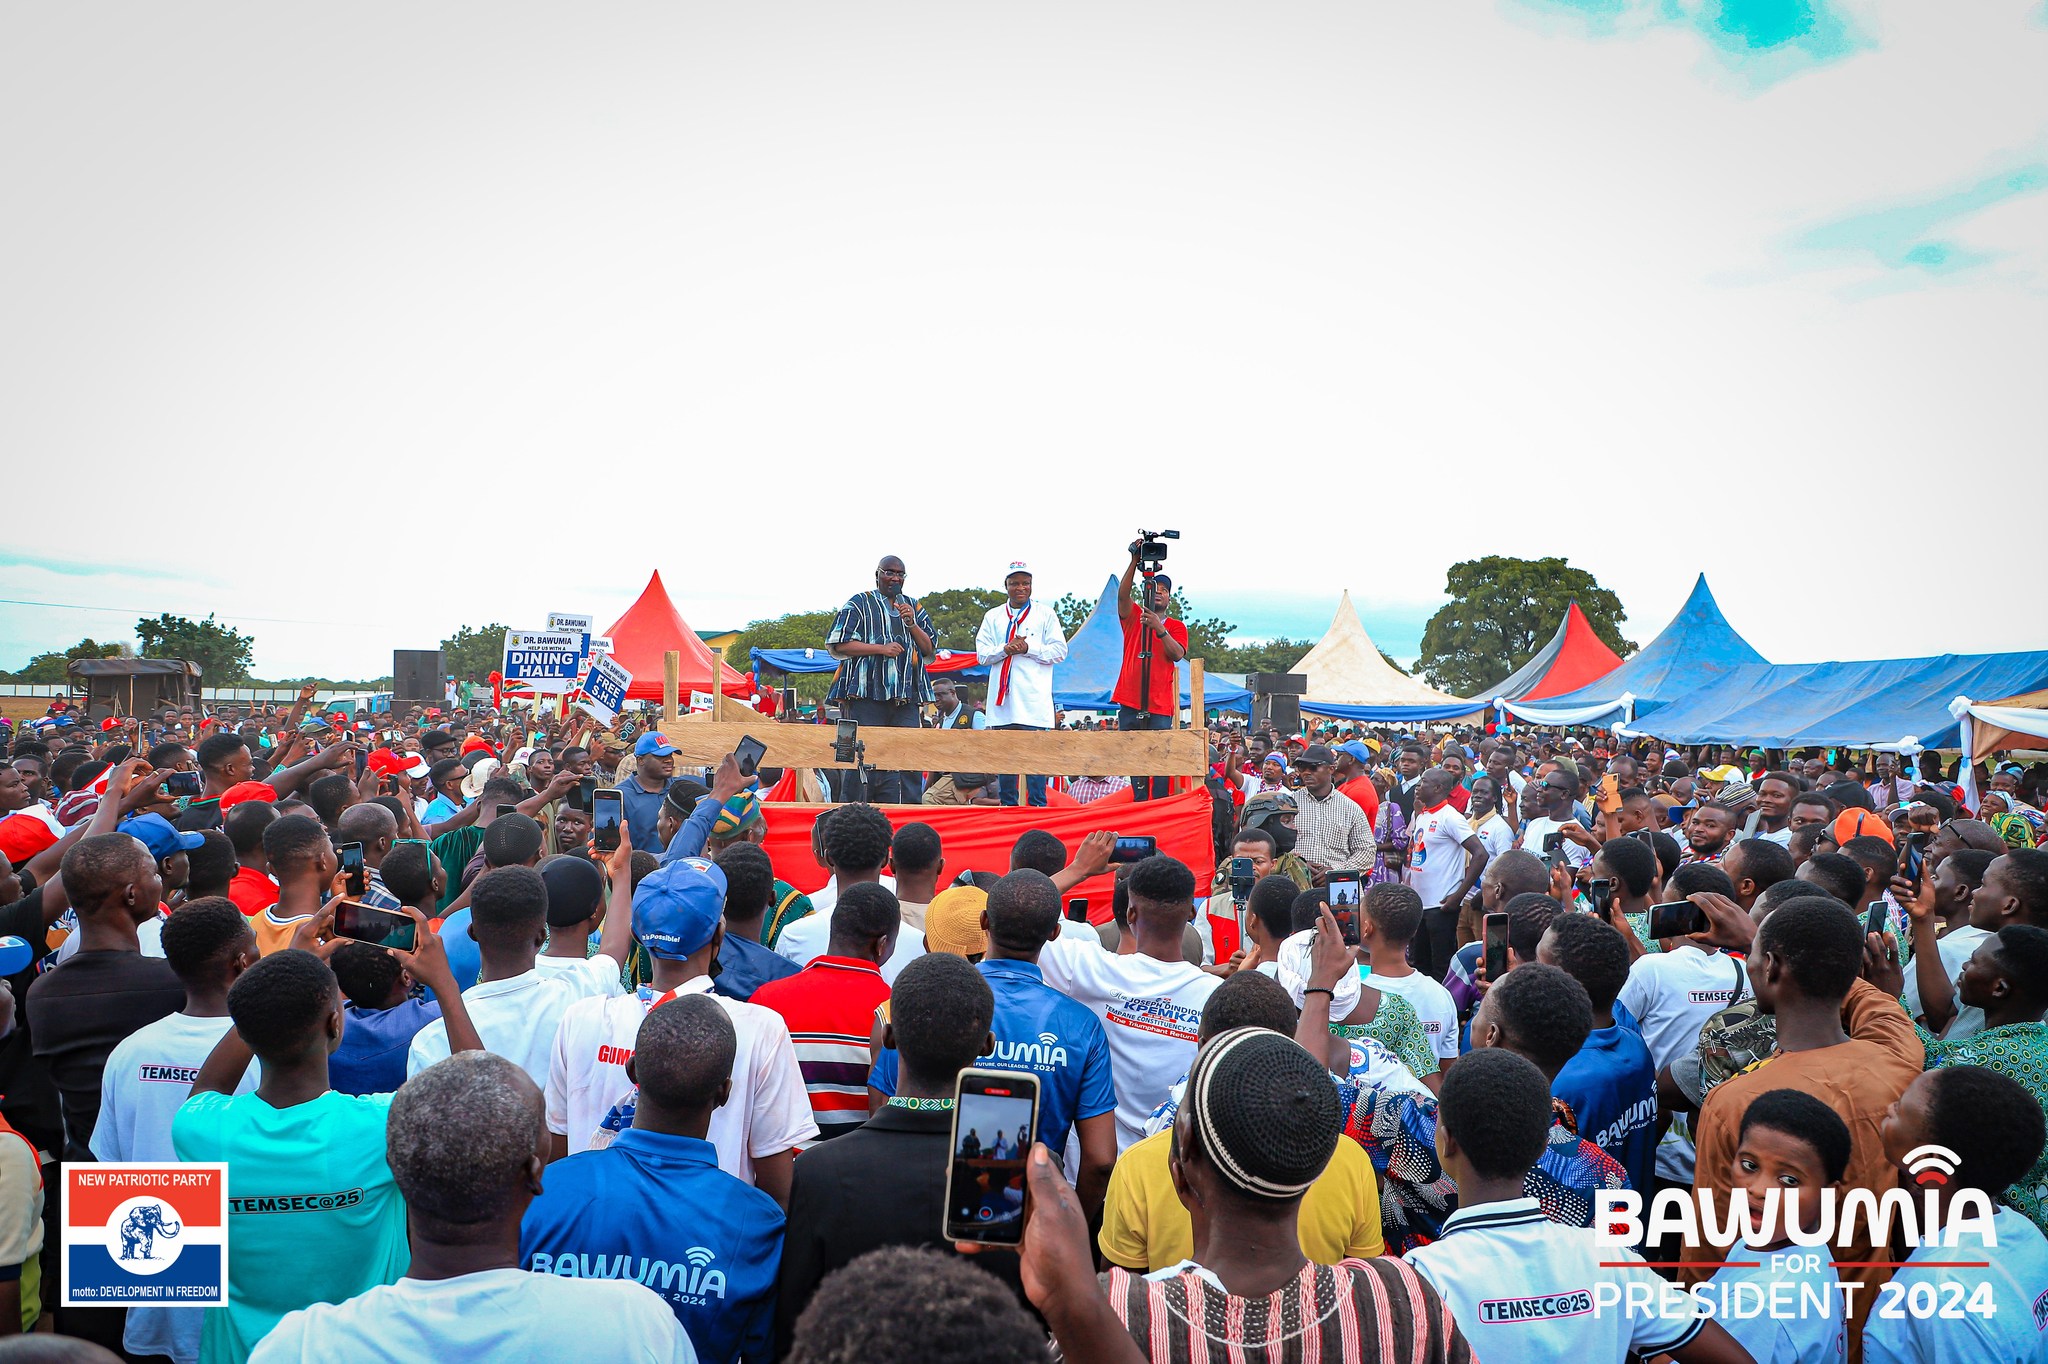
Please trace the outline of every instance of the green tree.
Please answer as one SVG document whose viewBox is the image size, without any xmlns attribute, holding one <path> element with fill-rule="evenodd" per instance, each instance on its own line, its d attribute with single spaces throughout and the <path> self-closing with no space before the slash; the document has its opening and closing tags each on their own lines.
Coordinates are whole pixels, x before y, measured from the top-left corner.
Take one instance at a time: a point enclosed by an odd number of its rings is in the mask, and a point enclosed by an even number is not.
<svg viewBox="0 0 2048 1364">
<path fill-rule="evenodd" d="M 479 683 L 485 682 L 490 672 L 498 670 L 503 662 L 505 637 L 510 627 L 495 622 L 482 627 L 464 627 L 441 641 L 444 671 L 459 678 Z"/>
<path fill-rule="evenodd" d="M 1095 601 L 1085 600 L 1070 593 L 1061 596 L 1054 603 L 1053 608 L 1065 634 L 1070 639 L 1080 629 L 1094 609 Z"/>
<path fill-rule="evenodd" d="M 145 657 L 185 660 L 200 665 L 203 685 L 215 687 L 242 685 L 249 679 L 254 638 L 217 622 L 211 613 L 202 622 L 166 613 L 158 617 L 138 620 L 135 629 Z"/>
<path fill-rule="evenodd" d="M 750 660 L 750 649 L 824 648 L 826 635 L 836 614 L 834 609 L 786 614 L 775 618 L 752 621 L 740 632 L 733 648 L 727 652 L 734 667 L 742 666 L 739 660 Z"/>
<path fill-rule="evenodd" d="M 1266 641 L 1231 644 L 1205 659 L 1206 667 L 1213 672 L 1234 673 L 1266 672 L 1281 673 L 1289 671 L 1313 646 L 1314 641 L 1290 639 L 1284 636 L 1278 636 Z"/>
<path fill-rule="evenodd" d="M 75 659 L 117 657 L 123 651 L 119 643 L 102 643 L 86 638 L 65 650 L 46 652 L 32 657 L 22 669 L 11 674 L 0 674 L 22 684 L 60 684 L 67 680 L 69 663 Z"/>
<path fill-rule="evenodd" d="M 937 630 L 936 641 L 940 648 L 958 652 L 973 652 L 977 632 L 986 613 L 1006 600 L 1005 593 L 997 588 L 956 588 L 925 594 L 918 598 L 919 604 L 931 618 Z"/>
<path fill-rule="evenodd" d="M 1449 603 L 1432 615 L 1425 628 L 1418 668 L 1432 685 L 1456 695 L 1475 695 L 1519 669 L 1554 634 L 1570 603 L 1576 601 L 1598 637 L 1625 658 L 1636 647 L 1619 633 L 1626 614 L 1618 598 L 1585 570 L 1573 568 L 1561 556 L 1534 560 L 1491 556 L 1455 564 L 1446 573 Z"/>
</svg>

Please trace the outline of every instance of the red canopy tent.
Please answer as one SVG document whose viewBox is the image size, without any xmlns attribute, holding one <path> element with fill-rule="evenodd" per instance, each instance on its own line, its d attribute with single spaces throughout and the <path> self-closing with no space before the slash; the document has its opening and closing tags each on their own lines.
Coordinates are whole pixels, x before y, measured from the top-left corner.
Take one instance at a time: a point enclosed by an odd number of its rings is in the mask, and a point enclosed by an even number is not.
<svg viewBox="0 0 2048 1364">
<path fill-rule="evenodd" d="M 1473 698 L 1488 703 L 1495 699 L 1532 701 L 1568 693 L 1599 679 L 1620 665 L 1622 660 L 1597 635 L 1574 600 L 1554 636 L 1508 679 Z"/>
<path fill-rule="evenodd" d="M 653 573 L 647 586 L 625 613 L 605 632 L 613 642 L 612 657 L 633 676 L 627 699 L 661 699 L 663 689 L 665 653 L 673 650 L 681 654 L 679 690 L 685 706 L 692 691 L 711 692 L 715 656 L 680 615 L 667 593 L 658 571 Z M 753 690 L 752 678 L 728 666 L 723 669 L 721 689 L 729 696 L 751 697 Z"/>
</svg>

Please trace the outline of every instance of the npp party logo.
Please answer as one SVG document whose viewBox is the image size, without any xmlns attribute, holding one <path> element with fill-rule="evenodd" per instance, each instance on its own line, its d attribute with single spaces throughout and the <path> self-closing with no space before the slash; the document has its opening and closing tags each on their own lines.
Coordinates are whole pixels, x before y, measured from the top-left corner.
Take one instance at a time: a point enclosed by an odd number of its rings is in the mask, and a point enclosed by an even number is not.
<svg viewBox="0 0 2048 1364">
<path fill-rule="evenodd" d="M 103 1163 L 63 1166 L 64 1306 L 139 1305 L 225 1306 L 227 1299 L 227 1166 L 222 1163 L 161 1164 Z"/>
</svg>

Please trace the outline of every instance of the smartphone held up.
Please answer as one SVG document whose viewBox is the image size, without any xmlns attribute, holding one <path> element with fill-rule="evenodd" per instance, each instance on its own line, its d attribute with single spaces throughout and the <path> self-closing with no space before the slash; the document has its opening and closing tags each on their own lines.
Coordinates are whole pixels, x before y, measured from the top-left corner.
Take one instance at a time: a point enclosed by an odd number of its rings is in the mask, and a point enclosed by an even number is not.
<svg viewBox="0 0 2048 1364">
<path fill-rule="evenodd" d="M 971 1068 L 962 1071 L 957 1078 L 943 1232 L 947 1240 L 1013 1247 L 1021 1244 L 1027 1199 L 1025 1163 L 1037 1130 L 1039 1081 L 1030 1073 Z"/>
</svg>

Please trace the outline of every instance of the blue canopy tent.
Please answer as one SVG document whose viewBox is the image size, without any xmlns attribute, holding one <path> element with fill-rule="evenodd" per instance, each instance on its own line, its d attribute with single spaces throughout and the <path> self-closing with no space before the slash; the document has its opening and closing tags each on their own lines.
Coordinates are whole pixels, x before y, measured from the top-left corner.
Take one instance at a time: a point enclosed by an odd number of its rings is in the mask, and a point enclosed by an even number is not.
<svg viewBox="0 0 2048 1364">
<path fill-rule="evenodd" d="M 1353 705 L 1303 700 L 1298 707 L 1303 713 L 1323 717 L 1367 723 L 1402 725 L 1418 725 L 1470 717 L 1485 711 L 1483 702 L 1463 702 L 1446 705 Z"/>
<path fill-rule="evenodd" d="M 1515 718 L 1538 724 L 1611 724 L 1634 715 L 1643 716 L 1720 679 L 1745 665 L 1767 665 L 1765 659 L 1727 622 L 1701 573 L 1682 608 L 1652 642 L 1597 681 L 1530 706 L 1508 701 L 1504 708 Z"/>
<path fill-rule="evenodd" d="M 2048 687 L 2048 651 L 1942 656 L 1908 659 L 1741 666 L 1662 707 L 1651 720 L 1624 728 L 1677 743 L 1730 743 L 1776 748 L 1835 745 L 1905 749 L 1958 747 L 1961 733 L 1949 705 L 1956 696 L 2009 696 Z"/>
</svg>

